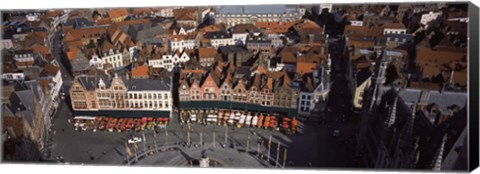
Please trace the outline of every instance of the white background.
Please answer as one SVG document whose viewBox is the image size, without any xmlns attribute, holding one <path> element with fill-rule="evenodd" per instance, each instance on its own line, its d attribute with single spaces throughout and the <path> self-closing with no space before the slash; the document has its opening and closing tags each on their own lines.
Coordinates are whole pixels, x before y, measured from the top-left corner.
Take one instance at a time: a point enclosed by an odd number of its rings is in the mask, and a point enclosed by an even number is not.
<svg viewBox="0 0 480 174">
<path fill-rule="evenodd" d="M 186 6 L 227 5 L 282 4 L 301 4 L 324 3 L 370 3 L 383 2 L 380 0 L 299 0 L 265 0 L 261 1 L 255 0 L 236 0 L 238 1 L 226 0 L 223 1 L 219 0 L 1 0 L 0 10 L 13 9 L 27 9 L 80 8 L 115 7 L 142 7 L 165 6 Z M 218 174 L 243 173 L 259 173 L 264 172 L 285 174 L 296 173 L 300 174 L 319 173 L 371 173 L 375 171 L 350 170 L 350 171 L 336 169 L 310 170 L 278 170 L 244 169 L 205 169 L 151 167 L 136 167 L 114 166 L 81 166 L 42 164 L 0 164 L 0 169 L 1 173 L 19 172 L 22 173 L 46 173 L 50 174 L 57 173 L 67 174 L 74 173 L 84 174 L 86 173 L 90 174 L 103 173 L 109 174 L 126 173 L 132 174 L 147 173 L 173 173 L 180 174 L 187 173 L 191 174 L 204 173 Z M 396 0 L 388 2 L 425 2 L 425 0 Z M 398 172 L 387 172 L 383 171 L 380 173 L 400 173 Z M 480 173 L 478 168 L 475 173 Z M 419 172 L 408 172 L 411 173 L 421 173 Z M 437 1 L 446 1 L 444 0 L 434 0 Z M 329 158 L 327 155 L 325 158 Z"/>
</svg>

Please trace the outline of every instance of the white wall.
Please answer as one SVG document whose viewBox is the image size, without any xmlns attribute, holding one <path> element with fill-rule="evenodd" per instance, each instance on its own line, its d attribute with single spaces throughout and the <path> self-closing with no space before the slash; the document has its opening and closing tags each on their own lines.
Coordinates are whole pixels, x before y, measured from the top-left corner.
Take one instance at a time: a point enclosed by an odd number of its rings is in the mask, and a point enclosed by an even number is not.
<svg viewBox="0 0 480 174">
<path fill-rule="evenodd" d="M 13 44 L 11 39 L 4 39 L 0 40 L 0 50 L 13 48 Z"/>
<path fill-rule="evenodd" d="M 92 66 L 96 67 L 98 69 L 103 69 L 103 63 L 104 63 L 102 59 L 100 59 L 97 55 L 93 55 L 91 59 L 89 61 L 89 65 Z"/>
<path fill-rule="evenodd" d="M 440 12 L 434 12 L 432 11 L 426 14 L 424 14 L 421 16 L 421 20 L 420 23 L 424 25 L 428 25 L 426 24 L 436 19 L 440 16 L 442 15 L 442 14 L 441 10 Z"/>
<path fill-rule="evenodd" d="M 185 49 L 194 49 L 197 45 L 195 40 L 171 40 L 170 43 L 170 47 L 172 51 L 178 50 L 183 51 Z"/>
<path fill-rule="evenodd" d="M 101 58 L 104 65 L 107 63 L 108 63 L 112 64 L 114 68 L 117 68 L 125 66 L 123 64 L 123 58 L 122 53 L 118 52 L 120 53 L 114 54 L 110 54 L 112 55 L 105 56 Z"/>
<path fill-rule="evenodd" d="M 236 33 L 232 34 L 232 36 L 233 40 L 236 45 L 242 45 L 242 46 L 246 44 L 246 40 L 248 36 L 248 33 Z"/>
<path fill-rule="evenodd" d="M 170 111 L 172 110 L 171 95 L 170 91 L 128 91 L 127 94 L 129 107 L 133 110 L 155 110 L 166 111 Z M 134 108 L 136 103 L 139 105 L 143 106 L 143 108 Z M 137 95 L 137 99 L 134 98 L 134 95 Z M 142 97 L 142 99 L 139 99 L 140 94 Z M 152 103 L 152 107 L 149 106 L 150 103 Z M 147 97 L 151 94 L 151 98 Z"/>
<path fill-rule="evenodd" d="M 221 38 L 219 39 L 210 39 L 210 42 L 212 46 L 216 49 L 220 46 L 235 45 L 234 39 L 232 38 Z"/>
<path fill-rule="evenodd" d="M 162 56 L 162 59 L 154 59 L 148 60 L 148 65 L 153 67 L 156 68 L 164 68 L 168 70 L 168 71 L 172 71 L 174 67 L 180 63 L 184 63 L 190 60 L 190 57 L 185 53 L 180 54 L 182 55 L 173 54 L 175 55 L 167 54 Z"/>
<path fill-rule="evenodd" d="M 384 34 L 406 34 L 406 29 L 399 29 L 385 28 L 384 30 Z"/>
<path fill-rule="evenodd" d="M 352 23 L 349 25 L 356 26 L 363 26 L 363 21 L 357 20 L 351 20 L 350 22 Z"/>
<path fill-rule="evenodd" d="M 7 80 L 24 80 L 25 78 L 25 76 L 23 72 L 19 73 L 2 73 L 2 79 Z"/>
</svg>

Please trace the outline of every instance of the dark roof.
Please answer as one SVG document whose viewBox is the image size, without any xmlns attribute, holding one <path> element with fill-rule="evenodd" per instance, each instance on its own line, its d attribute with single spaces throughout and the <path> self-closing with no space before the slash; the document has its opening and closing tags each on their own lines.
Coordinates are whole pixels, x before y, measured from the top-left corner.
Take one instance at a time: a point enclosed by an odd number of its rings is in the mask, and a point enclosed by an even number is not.
<svg viewBox="0 0 480 174">
<path fill-rule="evenodd" d="M 235 69 L 235 73 L 233 74 L 240 75 L 250 75 L 251 71 L 250 72 L 250 67 L 244 66 L 240 66 L 242 67 L 238 67 Z"/>
<path fill-rule="evenodd" d="M 357 77 L 356 80 L 357 86 L 359 86 L 370 77 L 372 76 L 372 72 L 369 70 L 362 70 L 364 71 L 360 71 L 357 73 Z"/>
<path fill-rule="evenodd" d="M 40 97 L 41 89 L 39 87 L 40 83 L 39 85 L 39 81 L 35 80 L 31 80 L 29 81 L 25 81 L 24 84 L 27 88 L 28 89 L 32 90 L 34 92 L 35 96 Z"/>
<path fill-rule="evenodd" d="M 13 117 L 15 116 L 14 113 L 9 105 L 3 105 L 2 108 L 2 116 L 7 117 Z"/>
<path fill-rule="evenodd" d="M 110 86 L 110 81 L 111 83 L 110 77 L 107 76 L 109 75 L 102 74 L 100 75 L 92 76 L 82 75 L 78 76 L 78 79 L 81 84 L 85 89 L 89 90 L 93 90 L 95 89 L 97 85 L 101 78 L 105 84 L 106 88 L 109 88 Z"/>
<path fill-rule="evenodd" d="M 154 26 L 156 27 L 147 28 L 149 29 L 144 29 L 140 30 L 140 28 L 138 32 L 137 32 L 135 37 L 132 36 L 133 39 L 137 41 L 142 40 L 149 39 L 153 39 L 155 36 L 156 35 L 164 33 L 165 31 L 162 26 Z"/>
<path fill-rule="evenodd" d="M 218 39 L 227 38 L 231 38 L 230 34 L 229 34 L 225 31 L 215 31 L 213 32 L 207 32 L 204 34 L 204 38 L 211 39 Z"/>
<path fill-rule="evenodd" d="M 234 53 L 243 52 L 247 52 L 249 51 L 245 48 L 240 46 L 234 45 L 230 46 L 221 46 L 217 49 L 220 51 L 218 52 L 225 53 L 223 54 L 232 52 Z"/>
<path fill-rule="evenodd" d="M 140 79 L 132 79 L 127 81 L 128 90 L 131 91 L 144 91 L 163 90 L 170 90 L 170 82 L 165 80 L 158 80 Z"/>
<path fill-rule="evenodd" d="M 279 14 L 290 13 L 295 12 L 296 8 L 293 8 L 286 5 L 248 5 L 246 6 L 220 6 L 216 8 L 217 13 L 234 14 Z"/>
<path fill-rule="evenodd" d="M 414 37 L 410 34 L 385 34 L 385 38 L 389 38 L 388 37 L 392 38 L 392 40 L 396 38 L 398 38 L 400 40 L 407 39 L 405 40 L 410 41 L 414 39 Z"/>
<path fill-rule="evenodd" d="M 252 24 L 237 24 L 239 25 L 235 25 L 232 30 L 232 33 L 253 33 L 261 31 L 254 25 Z"/>
<path fill-rule="evenodd" d="M 250 39 L 246 41 L 248 43 L 246 44 L 252 43 L 267 44 L 271 44 L 272 41 L 267 39 Z"/>
<path fill-rule="evenodd" d="M 24 90 L 20 91 L 15 91 L 10 97 L 10 103 L 13 110 L 13 112 L 22 114 L 29 124 L 32 125 L 32 120 L 33 120 L 32 116 L 32 112 L 36 111 L 35 110 L 35 103 L 33 99 L 32 101 L 33 92 L 30 90 Z"/>
<path fill-rule="evenodd" d="M 94 26 L 94 23 L 83 17 L 78 17 L 80 18 L 73 18 L 69 19 L 65 22 L 64 26 L 72 26 L 74 28 L 80 28 L 90 26 Z"/>
</svg>

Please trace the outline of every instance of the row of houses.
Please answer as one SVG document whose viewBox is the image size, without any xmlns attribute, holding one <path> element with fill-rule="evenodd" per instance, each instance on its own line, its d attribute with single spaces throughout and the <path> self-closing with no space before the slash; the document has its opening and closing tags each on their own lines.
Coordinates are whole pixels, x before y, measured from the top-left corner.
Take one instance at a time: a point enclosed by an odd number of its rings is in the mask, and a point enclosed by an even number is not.
<svg viewBox="0 0 480 174">
<path fill-rule="evenodd" d="M 115 75 L 112 77 L 108 74 L 97 74 L 95 75 L 81 75 L 76 77 L 70 89 L 71 102 L 72 108 L 76 111 L 113 111 L 117 110 L 160 111 L 167 112 L 167 116 L 171 112 L 172 108 L 171 79 L 166 77 L 161 80 L 141 79 L 130 79 L 129 75 Z"/>
<path fill-rule="evenodd" d="M 3 50 L 2 79 L 3 83 L 2 88 L 2 100 L 3 132 L 8 141 L 19 142 L 28 142 L 28 146 L 22 146 L 23 150 L 16 149 L 19 153 L 25 151 L 31 153 L 31 155 L 22 156 L 22 158 L 17 158 L 13 152 L 9 158 L 20 160 L 29 160 L 40 159 L 41 155 L 36 153 L 43 153 L 47 146 L 48 135 L 48 131 L 52 123 L 52 119 L 60 105 L 63 97 L 63 81 L 59 65 L 52 57 L 30 50 Z"/>
</svg>

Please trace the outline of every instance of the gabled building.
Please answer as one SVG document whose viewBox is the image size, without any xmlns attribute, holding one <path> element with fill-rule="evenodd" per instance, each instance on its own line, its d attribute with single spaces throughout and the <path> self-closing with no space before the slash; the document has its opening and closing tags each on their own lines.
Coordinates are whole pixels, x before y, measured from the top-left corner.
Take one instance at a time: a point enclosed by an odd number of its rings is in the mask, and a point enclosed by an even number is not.
<svg viewBox="0 0 480 174">
<path fill-rule="evenodd" d="M 198 49 L 198 61 L 200 62 L 201 66 L 205 67 L 209 67 L 210 66 L 215 62 L 215 58 L 217 57 L 217 53 L 215 48 L 209 47 L 202 47 Z"/>
<path fill-rule="evenodd" d="M 198 47 L 199 46 L 199 42 L 197 40 L 195 35 L 191 35 L 179 35 L 171 36 L 169 41 L 170 43 L 170 47 L 171 51 L 175 51 L 177 50 L 182 51 L 185 49 L 193 49 Z"/>
<path fill-rule="evenodd" d="M 109 17 L 112 22 L 120 22 L 124 20 L 125 20 L 125 19 L 129 14 L 127 10 L 128 9 L 122 8 L 117 8 L 119 9 L 115 9 L 107 10 L 107 12 Z"/>
<path fill-rule="evenodd" d="M 216 24 L 221 23 L 225 23 L 228 28 L 235 26 L 239 24 L 244 24 L 260 22 L 282 22 L 295 21 L 299 19 L 303 16 L 305 9 L 291 6 L 283 5 L 256 5 L 254 6 L 222 6 L 217 8 L 214 16 Z"/>
<path fill-rule="evenodd" d="M 209 40 L 210 45 L 216 49 L 221 46 L 235 45 L 234 39 L 232 37 L 228 32 L 224 31 L 217 31 L 213 32 L 206 32 L 203 37 Z"/>
<path fill-rule="evenodd" d="M 106 113 L 113 111 L 127 111 L 131 110 L 150 111 L 160 111 L 170 113 L 172 108 L 172 101 L 170 81 L 169 79 L 154 80 L 144 79 L 131 79 L 127 76 L 120 77 L 116 74 L 113 78 L 109 75 L 83 75 L 75 78 L 74 82 L 70 90 L 72 106 L 74 110 L 80 114 L 83 113 L 88 114 L 81 111 L 98 111 Z"/>
<path fill-rule="evenodd" d="M 83 52 L 82 50 L 74 46 L 73 45 L 67 53 L 67 56 L 69 60 L 69 67 L 73 75 L 76 76 L 82 74 L 86 74 L 90 66 L 90 64 L 89 60 Z"/>
<path fill-rule="evenodd" d="M 167 71 L 172 71 L 175 67 L 179 67 L 188 62 L 192 57 L 193 59 L 194 55 L 193 50 L 188 50 L 186 49 L 182 51 L 177 50 L 172 54 L 162 54 L 164 55 L 158 54 L 154 55 L 154 57 L 148 60 L 148 65 L 155 68 L 163 68 L 169 70 Z"/>
<path fill-rule="evenodd" d="M 232 37 L 236 45 L 240 45 L 242 46 L 246 44 L 246 40 L 250 37 L 256 37 L 260 35 L 261 33 L 259 29 L 253 24 L 239 24 L 231 28 Z"/>
</svg>

